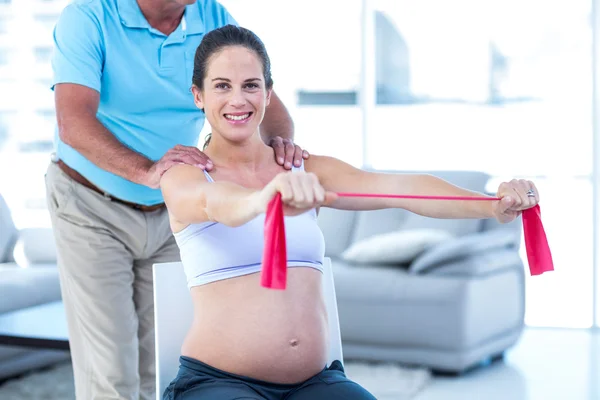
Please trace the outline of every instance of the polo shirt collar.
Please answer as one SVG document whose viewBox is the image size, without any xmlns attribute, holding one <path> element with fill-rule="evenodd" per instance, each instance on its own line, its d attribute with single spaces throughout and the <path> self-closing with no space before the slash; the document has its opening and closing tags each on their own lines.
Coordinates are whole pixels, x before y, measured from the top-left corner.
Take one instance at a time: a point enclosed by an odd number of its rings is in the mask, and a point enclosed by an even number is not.
<svg viewBox="0 0 600 400">
<path fill-rule="evenodd" d="M 186 20 L 187 30 L 187 34 L 201 34 L 205 33 L 205 27 L 201 13 L 199 1 L 195 3 L 187 6 L 186 5 L 186 10 L 184 15 Z"/>
<path fill-rule="evenodd" d="M 128 27 L 133 28 L 151 28 L 148 22 L 145 18 L 140 9 L 136 0 L 117 0 L 118 11 L 121 23 Z"/>
<path fill-rule="evenodd" d="M 152 28 L 142 13 L 136 0 L 117 0 L 118 8 L 118 12 L 122 23 L 128 27 L 133 28 Z M 186 6 L 185 14 L 184 15 L 186 22 L 186 28 L 187 34 L 199 34 L 204 33 L 205 26 L 201 17 L 200 6 L 197 1 L 195 4 Z"/>
</svg>

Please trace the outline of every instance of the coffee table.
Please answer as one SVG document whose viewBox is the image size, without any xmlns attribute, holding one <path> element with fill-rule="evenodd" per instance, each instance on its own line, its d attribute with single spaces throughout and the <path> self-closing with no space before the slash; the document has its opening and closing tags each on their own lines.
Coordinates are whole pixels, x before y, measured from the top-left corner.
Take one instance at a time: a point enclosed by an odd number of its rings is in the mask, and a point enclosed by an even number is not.
<svg viewBox="0 0 600 400">
<path fill-rule="evenodd" d="M 68 334 L 66 319 L 64 308 L 62 301 L 57 301 L 6 313 L 0 315 L 0 344 L 7 345 L 50 349 L 69 350 Z"/>
</svg>

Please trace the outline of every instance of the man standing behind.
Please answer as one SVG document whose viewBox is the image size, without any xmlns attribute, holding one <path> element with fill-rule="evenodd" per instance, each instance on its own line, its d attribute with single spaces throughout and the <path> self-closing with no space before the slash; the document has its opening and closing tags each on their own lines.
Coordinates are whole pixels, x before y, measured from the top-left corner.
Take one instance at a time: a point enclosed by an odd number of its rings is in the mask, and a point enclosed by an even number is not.
<svg viewBox="0 0 600 400">
<path fill-rule="evenodd" d="M 58 127 L 55 137 L 56 153 L 46 173 L 47 198 L 57 245 L 62 294 L 67 316 L 77 399 L 154 399 L 155 393 L 154 333 L 152 267 L 154 263 L 179 260 L 179 251 L 170 230 L 167 212 L 158 186 L 160 177 L 172 164 L 186 163 L 210 170 L 213 165 L 196 146 L 205 119 L 195 106 L 190 90 L 196 48 L 206 32 L 235 21 L 222 5 L 215 0 L 76 0 L 63 10 L 54 31 L 53 79 Z M 284 105 L 274 94 L 261 127 L 264 140 L 273 146 L 278 162 L 291 169 L 292 160 L 297 166 L 308 154 L 292 143 L 293 125 Z"/>
</svg>

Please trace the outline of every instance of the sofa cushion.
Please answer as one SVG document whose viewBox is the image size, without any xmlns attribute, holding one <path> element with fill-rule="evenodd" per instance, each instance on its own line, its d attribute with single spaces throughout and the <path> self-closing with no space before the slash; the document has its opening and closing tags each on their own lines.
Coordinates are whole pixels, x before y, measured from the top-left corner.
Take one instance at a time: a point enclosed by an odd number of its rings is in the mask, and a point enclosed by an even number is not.
<svg viewBox="0 0 600 400">
<path fill-rule="evenodd" d="M 324 236 L 326 245 L 326 250 L 325 255 L 329 257 L 337 257 L 349 246 L 352 236 L 352 232 L 354 228 L 356 213 L 352 211 L 340 210 L 328 208 L 321 208 L 319 211 L 318 224 Z"/>
<path fill-rule="evenodd" d="M 356 218 L 355 227 L 352 234 L 352 244 L 359 242 L 375 235 L 397 231 L 423 229 L 434 230 L 438 231 L 443 230 L 454 236 L 460 236 L 478 232 L 482 229 L 483 220 L 477 219 L 440 219 L 424 217 L 410 212 L 403 209 L 384 209 L 386 210 L 366 211 L 358 211 Z"/>
<path fill-rule="evenodd" d="M 445 242 L 435 246 L 415 259 L 408 270 L 412 273 L 428 273 L 438 268 L 442 268 L 450 262 L 465 260 L 474 255 L 492 252 L 496 250 L 511 249 L 516 252 L 520 236 L 507 230 L 492 230 L 459 237 Z"/>
<path fill-rule="evenodd" d="M 57 258 L 54 234 L 51 228 L 24 228 L 19 233 L 19 237 L 15 246 L 14 255 L 15 261 L 24 267 L 31 266 L 35 266 L 38 264 L 52 264 L 56 263 Z"/>
<path fill-rule="evenodd" d="M 414 229 L 410 230 L 396 231 L 375 235 L 357 242 L 350 246 L 347 250 L 342 253 L 341 258 L 348 262 L 360 264 L 408 264 L 426 250 L 438 244 L 453 238 L 451 234 L 444 230 L 426 229 Z"/>
<path fill-rule="evenodd" d="M 36 268 L 22 268 L 8 265 L 0 266 L 0 291 L 3 301 L 0 301 L 0 313 L 16 310 L 23 308 L 60 300 L 61 296 L 58 272 L 56 265 L 36 266 Z"/>
<path fill-rule="evenodd" d="M 429 218 L 414 214 L 410 214 L 407 218 L 402 228 L 411 230 L 417 228 L 435 230 L 444 230 L 453 235 L 454 236 L 460 236 L 472 234 L 481 231 L 484 219 L 445 219 Z"/>
<path fill-rule="evenodd" d="M 375 235 L 401 230 L 403 229 L 404 223 L 408 216 L 409 212 L 403 209 L 382 209 L 384 210 L 362 211 L 356 211 L 356 219 L 352 235 L 351 243 L 355 243 Z"/>
</svg>

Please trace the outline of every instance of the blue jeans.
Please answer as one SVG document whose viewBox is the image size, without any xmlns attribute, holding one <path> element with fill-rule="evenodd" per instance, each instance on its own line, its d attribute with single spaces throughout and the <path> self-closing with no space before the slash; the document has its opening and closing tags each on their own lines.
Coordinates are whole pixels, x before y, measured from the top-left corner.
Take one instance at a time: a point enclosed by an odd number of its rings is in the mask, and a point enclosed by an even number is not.
<svg viewBox="0 0 600 400">
<path fill-rule="evenodd" d="M 180 361 L 180 368 L 177 376 L 165 391 L 163 400 L 272 400 L 375 400 L 374 396 L 358 384 L 348 379 L 345 374 L 342 364 L 336 360 L 330 366 L 306 381 L 296 384 L 279 384 L 262 381 L 233 374 L 217 369 L 192 358 L 181 356 Z"/>
</svg>

